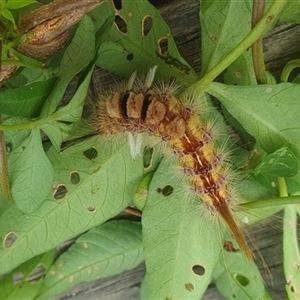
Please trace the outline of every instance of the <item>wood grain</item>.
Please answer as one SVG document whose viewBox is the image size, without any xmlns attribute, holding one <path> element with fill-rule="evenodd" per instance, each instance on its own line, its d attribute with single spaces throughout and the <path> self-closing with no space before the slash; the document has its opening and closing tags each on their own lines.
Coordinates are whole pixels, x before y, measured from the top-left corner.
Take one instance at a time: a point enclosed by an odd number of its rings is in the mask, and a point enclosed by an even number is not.
<svg viewBox="0 0 300 300">
<path fill-rule="evenodd" d="M 157 1 L 153 0 L 170 27 L 181 54 L 198 73 L 201 69 L 200 62 L 201 53 L 200 50 L 200 42 L 199 19 L 198 13 L 199 7 L 198 1 L 194 0 L 182 1 Z M 283 274 L 282 259 L 282 240 L 281 223 L 273 220 L 267 220 L 253 226 L 249 230 L 251 235 L 265 260 L 272 275 L 272 279 L 266 272 L 263 266 L 260 267 L 264 279 L 272 296 L 276 299 L 286 299 L 285 290 L 285 282 Z M 135 269 L 113 277 L 106 279 L 97 280 L 90 283 L 83 283 L 60 296 L 53 298 L 57 300 L 68 299 L 79 300 L 88 299 L 109 300 L 126 299 L 135 300 L 139 299 L 139 287 L 145 272 L 143 264 Z M 265 59 L 268 70 L 278 78 L 282 67 L 290 60 L 299 57 L 300 51 L 300 26 L 293 24 L 279 24 L 264 39 Z M 94 79 L 101 83 L 101 87 L 109 85 L 114 81 L 116 77 L 102 70 L 98 70 Z M 214 299 L 225 299 L 216 289 L 212 283 L 208 289 L 203 299 L 207 300 Z"/>
</svg>

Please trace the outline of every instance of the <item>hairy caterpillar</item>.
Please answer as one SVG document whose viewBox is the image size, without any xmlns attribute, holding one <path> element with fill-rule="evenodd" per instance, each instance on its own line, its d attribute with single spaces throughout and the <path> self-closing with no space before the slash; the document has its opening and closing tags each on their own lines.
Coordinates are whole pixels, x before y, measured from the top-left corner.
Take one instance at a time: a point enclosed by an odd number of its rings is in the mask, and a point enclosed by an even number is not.
<svg viewBox="0 0 300 300">
<path fill-rule="evenodd" d="M 153 85 L 156 68 L 155 66 L 148 73 L 144 83 L 137 80 L 134 73 L 131 77 L 127 86 L 123 91 L 110 94 L 97 104 L 92 122 L 93 127 L 98 134 L 106 136 L 113 136 L 121 132 L 128 132 L 131 140 L 133 133 L 145 133 L 151 136 L 160 137 L 166 144 L 178 161 L 180 169 L 185 176 L 192 191 L 206 206 L 211 213 L 220 215 L 235 238 L 242 251 L 249 260 L 253 259 L 253 255 L 233 214 L 231 208 L 234 204 L 235 192 L 234 186 L 230 175 L 231 167 L 224 149 L 216 144 L 217 135 L 214 124 L 202 119 L 201 113 L 190 98 L 182 99 L 174 96 L 175 87 Z M 131 152 L 133 156 L 137 154 L 134 148 Z M 140 141 L 135 145 L 130 148 L 139 147 Z"/>
</svg>

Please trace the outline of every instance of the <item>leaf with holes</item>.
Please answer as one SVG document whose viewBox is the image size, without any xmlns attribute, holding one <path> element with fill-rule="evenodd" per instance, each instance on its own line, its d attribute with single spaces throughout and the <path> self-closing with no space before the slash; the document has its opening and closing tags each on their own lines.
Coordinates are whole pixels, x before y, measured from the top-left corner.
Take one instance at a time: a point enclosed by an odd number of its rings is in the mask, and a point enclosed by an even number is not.
<svg viewBox="0 0 300 300">
<path fill-rule="evenodd" d="M 32 257 L 55 247 L 64 241 L 106 221 L 115 216 L 131 203 L 136 187 L 143 173 L 142 160 L 140 156 L 133 160 L 130 154 L 129 147 L 125 139 L 125 145 L 120 144 L 112 151 L 114 147 L 105 143 L 97 136 L 58 153 L 52 146 L 47 154 L 53 166 L 55 173 L 53 185 L 53 190 L 48 195 L 47 199 L 38 210 L 33 213 L 26 215 L 17 210 L 16 205 L 12 205 L 0 216 L 0 235 L 3 241 L 3 245 L 0 249 L 0 267 L 1 273 L 6 272 Z M 10 243 L 8 239 L 10 233 L 14 233 L 15 238 Z M 76 179 L 74 182 L 74 174 Z"/>
<path fill-rule="evenodd" d="M 150 189 L 146 205 L 144 208 L 142 221 L 143 229 L 143 237 L 144 251 L 147 273 L 143 283 L 149 299 L 200 299 L 210 282 L 212 277 L 214 267 L 217 262 L 222 246 L 220 234 L 215 234 L 219 228 L 214 228 L 218 224 L 212 220 L 209 222 L 199 210 L 199 203 L 195 204 L 183 199 L 184 193 L 178 189 L 182 186 L 182 182 L 180 178 L 174 178 L 170 181 L 173 173 L 165 159 L 160 165 L 151 182 Z"/>
<path fill-rule="evenodd" d="M 174 76 L 180 83 L 190 83 L 197 79 L 195 72 L 180 55 L 178 51 L 175 43 L 170 33 L 170 29 L 165 23 L 158 11 L 146 0 L 139 1 L 119 1 L 118 6 L 119 8 L 115 10 L 115 26 L 112 27 L 105 40 L 100 47 L 97 65 L 105 69 L 122 76 L 128 77 L 135 71 L 144 72 L 155 65 L 158 66 L 157 76 L 165 79 Z"/>
<path fill-rule="evenodd" d="M 263 279 L 261 277 L 258 269 L 254 262 L 247 260 L 243 254 L 236 251 L 233 245 L 228 241 L 227 248 L 228 252 L 225 252 L 221 257 L 220 263 L 217 264 L 214 273 L 214 280 L 217 287 L 220 292 L 228 299 L 242 299 L 246 300 L 259 299 L 264 299 L 265 291 L 265 287 Z"/>
<path fill-rule="evenodd" d="M 251 29 L 251 25 L 249 20 L 246 16 L 250 15 L 251 9 L 250 1 L 240 1 L 236 2 L 235 0 L 223 1 L 214 1 L 207 0 L 201 1 L 200 12 L 201 29 L 202 51 L 201 56 L 202 74 L 207 73 L 247 35 Z"/>
<path fill-rule="evenodd" d="M 39 296 L 34 299 L 47 299 L 52 296 L 56 295 L 77 284 L 84 281 L 86 282 L 94 280 L 100 277 L 103 278 L 121 273 L 126 270 L 132 269 L 143 261 L 142 241 L 141 233 L 142 229 L 140 223 L 126 220 L 119 220 L 106 223 L 93 229 L 79 237 L 73 245 L 64 253 L 59 257 L 49 271 L 44 280 L 42 288 L 39 292 Z"/>
<path fill-rule="evenodd" d="M 0 290 L 1 300 L 18 299 L 34 299 L 40 288 L 43 282 L 45 275 L 52 264 L 54 259 L 55 249 L 43 254 L 35 257 L 29 260 L 15 269 L 10 273 L 5 275 L 0 281 Z"/>
<path fill-rule="evenodd" d="M 31 131 L 26 129 L 27 130 L 9 131 L 5 131 L 5 140 L 8 154 L 13 153 L 11 152 L 15 149 L 30 135 Z M 21 124 L 28 121 L 22 118 L 18 117 L 12 117 L 7 119 L 2 123 L 6 125 L 17 124 Z"/>
<path fill-rule="evenodd" d="M 235 117 L 251 135 L 255 137 L 260 147 L 269 154 L 285 145 L 293 152 L 296 157 L 300 157 L 300 130 L 299 107 L 300 109 L 299 100 L 300 86 L 288 83 L 262 85 L 258 86 L 227 86 L 223 84 L 214 82 L 208 89 L 207 92 L 219 99 L 233 117 Z M 282 118 L 282 116 L 288 116 L 288 118 Z M 269 109 L 266 114 L 266 107 Z"/>
<path fill-rule="evenodd" d="M 39 129 L 35 129 L 31 131 L 31 134 L 9 155 L 9 173 L 11 184 L 11 191 L 13 199 L 18 209 L 23 213 L 27 214 L 31 213 L 40 207 L 45 200 L 51 189 L 53 177 L 53 169 L 51 164 L 44 151 L 42 143 Z"/>
</svg>

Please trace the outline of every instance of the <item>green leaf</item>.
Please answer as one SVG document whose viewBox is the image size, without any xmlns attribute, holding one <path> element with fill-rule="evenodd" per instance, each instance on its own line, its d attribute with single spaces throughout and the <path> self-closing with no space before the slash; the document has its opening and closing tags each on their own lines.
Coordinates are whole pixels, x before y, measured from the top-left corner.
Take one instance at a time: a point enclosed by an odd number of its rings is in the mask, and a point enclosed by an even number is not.
<svg viewBox="0 0 300 300">
<path fill-rule="evenodd" d="M 115 12 L 111 4 L 111 2 L 107 1 L 101 4 L 94 9 L 88 14 L 91 18 L 93 21 L 95 28 L 96 33 L 95 34 L 95 39 L 96 47 L 98 47 L 102 42 L 108 34 L 110 30 L 114 23 L 115 13 Z"/>
<path fill-rule="evenodd" d="M 201 34 L 202 48 L 201 56 L 202 74 L 206 73 L 210 70 L 227 54 L 250 32 L 251 26 L 251 18 L 249 17 L 251 10 L 251 6 L 250 2 L 246 0 L 240 1 L 231 0 L 225 1 L 215 1 L 206 0 L 201 1 L 200 10 Z"/>
<path fill-rule="evenodd" d="M 193 203 L 184 198 L 185 193 L 179 188 L 183 186 L 181 178 L 174 179 L 173 171 L 164 159 L 160 165 L 151 182 L 147 202 L 144 208 L 142 221 L 143 229 L 143 239 L 144 251 L 147 273 L 143 283 L 147 292 L 149 299 L 200 299 L 211 280 L 214 267 L 217 262 L 222 245 L 218 224 L 213 217 L 209 218 L 203 210 L 201 214 L 201 202 Z"/>
<path fill-rule="evenodd" d="M 295 205 L 289 205 L 284 208 L 283 233 L 283 241 L 284 263 L 284 272 L 286 283 L 286 290 L 288 297 L 288 299 L 295 300 L 299 299 L 300 287 L 300 275 L 299 268 L 300 256 L 298 239 L 297 230 L 297 210 Z"/>
<path fill-rule="evenodd" d="M 32 130 L 25 129 L 27 130 L 18 130 L 4 131 L 5 135 L 6 149 L 8 154 L 9 154 L 15 149 L 30 135 L 31 131 Z M 12 117 L 5 120 L 4 120 L 3 124 L 7 125 L 20 124 L 28 122 L 29 121 L 20 117 Z"/>
<path fill-rule="evenodd" d="M 0 111 L 5 114 L 13 116 L 18 116 L 25 117 L 29 118 L 38 116 L 38 115 L 47 95 L 48 95 L 52 88 L 55 80 L 56 79 L 52 78 L 51 79 L 44 81 L 37 82 L 24 86 L 14 89 L 2 91 L 0 94 Z"/>
<path fill-rule="evenodd" d="M 214 281 L 219 291 L 228 299 L 233 299 L 231 300 L 240 299 L 246 300 L 259 299 L 264 299 L 263 297 L 265 293 L 265 287 L 263 279 L 261 277 L 258 269 L 254 262 L 247 260 L 243 254 L 239 252 L 225 252 L 220 255 L 221 258 L 214 271 Z M 232 245 L 229 241 L 227 245 Z M 235 251 L 234 249 L 231 251 Z"/>
<path fill-rule="evenodd" d="M 146 203 L 149 191 L 150 184 L 154 174 L 157 169 L 159 164 L 161 160 L 161 155 L 159 151 L 155 151 L 155 148 L 151 147 L 146 147 L 144 148 L 143 159 L 143 165 L 145 173 L 141 180 L 140 181 L 137 187 L 134 195 L 133 202 L 138 209 L 142 211 Z"/>
<path fill-rule="evenodd" d="M 42 284 L 44 279 L 43 277 L 46 273 L 53 262 L 55 250 L 51 250 L 51 251 L 33 258 L 21 265 L 10 273 L 5 275 L 0 281 L 0 294 L 2 300 L 17 299 L 34 299 L 40 288 Z"/>
<path fill-rule="evenodd" d="M 51 72 L 48 73 L 47 70 L 44 69 L 44 63 L 40 61 L 22 54 L 14 49 L 12 48 L 10 48 L 10 52 L 15 56 L 22 62 L 23 62 L 26 67 L 25 70 L 28 68 L 36 68 L 36 70 L 28 70 L 29 72 L 36 73 L 41 73 L 41 75 L 46 76 L 44 75 L 52 76 Z"/>
<path fill-rule="evenodd" d="M 69 136 L 72 131 L 73 125 L 74 122 L 78 122 L 81 118 L 83 106 L 88 91 L 90 80 L 93 70 L 93 64 L 86 71 L 88 72 L 84 78 L 84 79 L 76 90 L 74 95 L 68 104 L 63 107 L 59 109 L 51 116 L 47 118 L 45 122 L 42 123 L 40 127 L 47 135 L 58 152 L 60 149 L 61 143 Z"/>
<path fill-rule="evenodd" d="M 256 86 L 229 86 L 219 83 L 212 83 L 207 92 L 220 100 L 230 114 L 239 121 L 249 134 L 255 137 L 257 142 L 262 149 L 268 153 L 270 153 L 285 145 L 292 151 L 297 158 L 300 158 L 300 125 L 299 113 L 300 105 L 299 98 L 300 86 L 296 84 L 284 83 L 274 85 L 272 84 Z"/>
<path fill-rule="evenodd" d="M 278 187 L 276 177 L 272 177 L 268 175 L 259 174 L 250 176 L 250 178 L 246 179 L 245 178 L 249 177 L 249 171 L 244 174 L 240 174 L 241 176 L 241 181 L 237 180 L 235 184 L 239 193 L 239 197 L 242 201 L 240 208 L 236 212 L 236 216 L 241 220 L 248 225 L 254 224 L 274 214 L 283 208 L 281 205 L 262 208 L 256 209 L 245 208 L 242 204 L 246 204 L 249 202 L 255 202 L 255 201 L 259 203 L 261 199 L 270 199 L 276 197 L 278 194 Z"/>
<path fill-rule="evenodd" d="M 257 174 L 261 173 L 284 177 L 291 177 L 296 175 L 298 171 L 298 161 L 294 155 L 287 147 L 283 146 L 283 147 L 264 157 L 260 163 L 255 169 L 255 173 Z"/>
<path fill-rule="evenodd" d="M 123 220 L 119 220 L 106 223 L 93 229 L 79 237 L 73 245 L 64 253 L 58 258 L 45 277 L 43 285 L 36 299 L 47 299 L 52 296 L 60 293 L 83 281 L 87 282 L 98 279 L 99 277 L 103 278 L 121 273 L 126 270 L 132 269 L 142 262 L 143 258 L 141 230 L 142 229 L 140 223 Z"/>
<path fill-rule="evenodd" d="M 89 16 L 85 15 L 80 22 L 75 34 L 70 44 L 67 48 L 63 56 L 58 74 L 58 80 L 52 92 L 49 96 L 47 100 L 46 104 L 43 109 L 42 115 L 47 116 L 51 115 L 55 110 L 63 95 L 71 79 L 79 72 L 85 67 L 87 66 L 92 59 L 94 54 L 95 46 L 94 26 Z"/>
<path fill-rule="evenodd" d="M 18 9 L 24 7 L 33 3 L 37 3 L 36 2 L 35 0 L 8 0 L 6 3 L 6 8 L 11 9 Z"/>
<path fill-rule="evenodd" d="M 52 146 L 47 154 L 53 166 L 55 173 L 53 184 L 53 190 L 38 210 L 31 214 L 25 215 L 18 211 L 15 205 L 10 206 L 8 210 L 4 212 L 0 218 L 0 235 L 3 241 L 0 250 L 0 267 L 1 273 L 7 272 L 32 257 L 55 247 L 66 240 L 86 231 L 91 228 L 96 226 L 115 216 L 131 203 L 134 192 L 143 172 L 141 156 L 132 161 L 127 141 L 125 145 L 119 144 L 115 151 L 105 143 L 97 136 L 58 153 Z M 12 234 L 15 238 L 11 244 L 9 238 Z M 79 182 L 71 179 L 75 177 L 79 178 Z M 94 155 L 90 155 L 93 149 Z"/>
<path fill-rule="evenodd" d="M 293 178 L 289 179 L 291 178 L 286 178 L 286 181 L 288 188 L 289 193 L 293 195 L 294 194 L 299 194 L 300 192 L 300 183 L 299 178 L 296 177 L 295 179 Z"/>
<path fill-rule="evenodd" d="M 140 210 L 142 211 L 146 203 L 147 198 L 149 190 L 149 186 L 151 182 L 154 172 L 152 171 L 146 173 L 141 180 L 136 190 L 133 200 L 134 205 Z"/>
<path fill-rule="evenodd" d="M 178 51 L 175 43 L 171 35 L 169 27 L 165 23 L 158 11 L 146 0 L 139 1 L 122 1 L 122 9 L 116 12 L 115 22 L 105 40 L 100 47 L 97 65 L 109 71 L 128 78 L 136 69 L 140 74 L 157 64 L 158 68 L 157 76 L 165 79 L 174 76 L 179 82 L 188 83 L 195 81 L 197 77 L 194 71 L 180 55 Z"/>
<path fill-rule="evenodd" d="M 66 50 L 62 59 L 60 67 L 58 77 L 66 79 L 70 79 L 81 70 L 89 63 L 92 58 L 94 51 L 95 44 L 94 31 L 94 27 L 92 21 L 89 16 L 85 15 L 82 19 L 77 29 L 72 42 Z M 88 43 L 88 45 L 85 44 Z"/>
<path fill-rule="evenodd" d="M 286 5 L 282 11 L 279 17 L 279 20 L 277 21 L 291 23 L 295 23 L 299 24 L 300 22 L 300 5 L 298 1 L 288 1 Z"/>
<path fill-rule="evenodd" d="M 77 122 L 81 119 L 83 106 L 85 100 L 88 92 L 90 80 L 93 72 L 94 67 L 95 66 L 91 64 L 85 71 L 87 72 L 81 77 L 82 81 L 79 81 L 80 85 L 78 86 L 74 95 L 68 104 L 59 109 L 57 112 L 55 112 L 54 116 L 58 121 L 63 122 Z"/>
<path fill-rule="evenodd" d="M 246 52 L 245 52 L 232 63 L 227 69 L 224 75 L 224 83 L 225 83 L 229 85 L 247 85 L 256 84 L 256 78 L 254 73 L 253 62 L 252 58 L 251 49 L 250 49 Z"/>
<path fill-rule="evenodd" d="M 36 129 L 31 131 L 31 135 L 22 142 L 20 146 L 13 151 L 9 157 L 9 168 L 11 183 L 11 191 L 13 198 L 13 200 L 18 208 L 25 214 L 29 214 L 39 208 L 45 200 L 51 190 L 53 179 L 53 169 L 51 164 L 45 153 L 43 148 L 40 134 L 40 130 Z"/>
<path fill-rule="evenodd" d="M 49 138 L 53 146 L 55 147 L 56 151 L 60 151 L 61 145 L 63 141 L 67 139 L 70 135 L 71 131 L 72 133 L 73 124 L 69 124 L 61 123 L 51 119 L 47 123 L 43 123 L 40 128 Z"/>
<path fill-rule="evenodd" d="M 6 8 L 2 8 L 1 11 L 0 10 L 2 16 L 8 20 L 9 20 L 15 24 L 15 20 L 11 12 Z"/>
</svg>

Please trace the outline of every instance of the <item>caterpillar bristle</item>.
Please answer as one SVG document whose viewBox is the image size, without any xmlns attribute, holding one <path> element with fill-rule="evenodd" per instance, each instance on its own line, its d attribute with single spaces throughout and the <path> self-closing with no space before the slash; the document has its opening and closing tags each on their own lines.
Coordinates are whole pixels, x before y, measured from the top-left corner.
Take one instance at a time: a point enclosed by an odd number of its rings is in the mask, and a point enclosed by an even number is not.
<svg viewBox="0 0 300 300">
<path fill-rule="evenodd" d="M 153 68 L 149 72 L 144 82 L 137 79 L 135 74 L 132 75 L 125 89 L 113 92 L 104 99 L 101 99 L 95 111 L 95 115 L 91 122 L 96 132 L 105 136 L 112 136 L 125 133 L 129 134 L 129 141 L 132 158 L 139 154 L 138 148 L 142 146 L 142 139 L 137 135 L 141 134 L 160 139 L 165 142 L 165 151 L 172 159 L 172 163 L 178 164 L 177 168 L 186 181 L 192 194 L 202 201 L 211 213 L 220 215 L 245 255 L 250 260 L 254 258 L 253 254 L 246 241 L 238 221 L 234 217 L 232 207 L 235 203 L 236 194 L 234 186 L 235 179 L 230 162 L 231 154 L 228 145 L 228 139 L 218 142 L 221 132 L 217 118 L 209 119 L 208 116 L 210 109 L 205 98 L 201 105 L 200 96 L 195 94 L 189 95 L 185 94 L 180 98 L 174 94 L 180 89 L 173 83 L 169 85 L 164 83 L 153 84 L 157 66 Z"/>
</svg>

